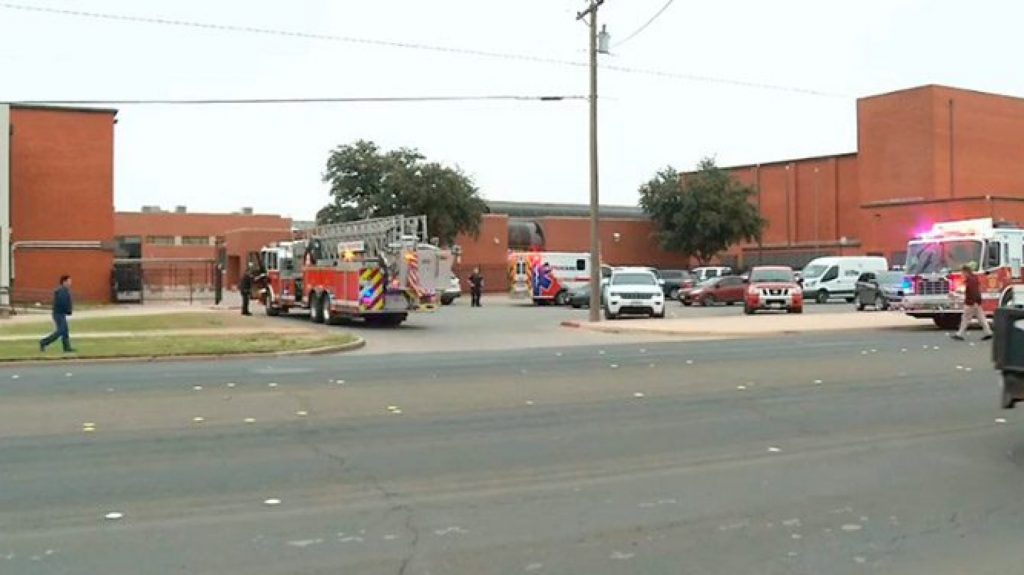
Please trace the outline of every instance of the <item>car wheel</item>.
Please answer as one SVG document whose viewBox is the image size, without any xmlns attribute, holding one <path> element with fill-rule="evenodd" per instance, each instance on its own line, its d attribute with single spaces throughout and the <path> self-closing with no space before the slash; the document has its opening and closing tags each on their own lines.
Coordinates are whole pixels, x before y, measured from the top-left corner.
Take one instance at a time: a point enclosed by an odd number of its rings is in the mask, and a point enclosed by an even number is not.
<svg viewBox="0 0 1024 575">
<path fill-rule="evenodd" d="M 857 311 L 862 311 L 865 309 L 865 305 L 860 296 L 860 294 L 856 294 L 854 298 L 854 304 Z"/>
<path fill-rule="evenodd" d="M 671 299 L 678 299 L 679 295 L 679 289 L 677 288 L 672 288 L 667 296 Z"/>
<path fill-rule="evenodd" d="M 658 319 L 663 319 L 666 317 L 664 309 L 662 312 L 656 314 L 652 314 L 652 317 Z"/>
<path fill-rule="evenodd" d="M 453 303 L 454 299 L 453 297 L 446 296 L 442 296 L 441 300 L 441 304 L 445 306 L 450 305 Z"/>
<path fill-rule="evenodd" d="M 747 315 L 752 315 L 755 311 L 755 309 L 745 305 L 744 308 L 744 313 Z"/>
<path fill-rule="evenodd" d="M 797 314 L 802 314 L 803 308 L 801 307 L 792 307 L 787 310 L 789 314 L 790 313 Z"/>
<path fill-rule="evenodd" d="M 581 309 L 582 307 L 583 306 L 579 303 L 577 302 L 571 302 L 571 307 L 575 309 Z"/>
<path fill-rule="evenodd" d="M 1017 376 L 1005 373 L 1004 372 L 1002 379 L 1002 391 L 1000 401 L 1001 408 L 1006 409 L 1013 409 L 1018 400 L 1015 399 L 1014 390 L 1018 389 L 1017 381 L 1015 381 Z"/>
<path fill-rule="evenodd" d="M 881 294 L 876 294 L 874 301 L 874 305 L 873 303 L 875 309 L 880 311 L 884 311 L 888 309 L 888 303 L 885 299 Z"/>
<path fill-rule="evenodd" d="M 686 300 L 682 300 L 681 302 L 684 306 L 689 307 L 692 305 L 692 301 Z"/>
<path fill-rule="evenodd" d="M 555 305 L 560 306 L 564 306 L 568 304 L 569 300 L 569 294 L 565 291 L 561 291 L 555 296 L 554 301 Z"/>
<path fill-rule="evenodd" d="M 827 290 L 820 290 L 816 293 L 815 300 L 818 304 L 826 304 L 829 300 L 829 294 Z"/>
<path fill-rule="evenodd" d="M 960 322 L 960 316 L 956 314 L 941 314 L 933 317 L 933 323 L 939 328 L 945 330 L 958 329 Z"/>
<path fill-rule="evenodd" d="M 734 305 L 735 302 L 733 301 L 728 301 L 727 300 L 726 305 L 730 306 Z"/>
<path fill-rule="evenodd" d="M 606 320 L 613 320 L 617 319 L 618 315 L 614 313 L 612 313 L 608 307 L 605 307 L 604 311 L 604 315 Z"/>
</svg>

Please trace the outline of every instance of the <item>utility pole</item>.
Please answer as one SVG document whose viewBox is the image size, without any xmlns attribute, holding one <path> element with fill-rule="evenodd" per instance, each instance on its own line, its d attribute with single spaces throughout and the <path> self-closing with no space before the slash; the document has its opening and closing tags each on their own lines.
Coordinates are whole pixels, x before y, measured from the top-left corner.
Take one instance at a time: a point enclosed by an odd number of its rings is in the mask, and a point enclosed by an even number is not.
<svg viewBox="0 0 1024 575">
<path fill-rule="evenodd" d="M 600 47 L 598 40 L 597 18 L 598 10 L 605 0 L 589 0 L 589 8 L 577 14 L 577 20 L 582 20 L 589 16 L 589 83 L 590 87 L 589 104 L 589 136 L 590 180 L 590 291 L 589 322 L 600 322 L 601 304 L 601 267 L 599 229 L 599 181 L 597 131 L 597 58 L 599 51 L 607 53 L 608 34 L 602 29 Z"/>
</svg>

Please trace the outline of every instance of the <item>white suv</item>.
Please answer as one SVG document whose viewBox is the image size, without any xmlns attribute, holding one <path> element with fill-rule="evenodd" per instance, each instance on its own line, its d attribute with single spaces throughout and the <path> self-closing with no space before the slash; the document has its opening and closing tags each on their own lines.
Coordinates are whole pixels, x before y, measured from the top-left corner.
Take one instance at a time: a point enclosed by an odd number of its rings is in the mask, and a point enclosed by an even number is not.
<svg viewBox="0 0 1024 575">
<path fill-rule="evenodd" d="M 647 268 L 618 268 L 613 271 L 607 283 L 602 287 L 605 293 L 604 302 L 604 311 L 606 319 L 615 319 L 621 314 L 644 314 L 652 317 L 663 318 L 665 314 L 665 296 L 656 276 Z"/>
</svg>

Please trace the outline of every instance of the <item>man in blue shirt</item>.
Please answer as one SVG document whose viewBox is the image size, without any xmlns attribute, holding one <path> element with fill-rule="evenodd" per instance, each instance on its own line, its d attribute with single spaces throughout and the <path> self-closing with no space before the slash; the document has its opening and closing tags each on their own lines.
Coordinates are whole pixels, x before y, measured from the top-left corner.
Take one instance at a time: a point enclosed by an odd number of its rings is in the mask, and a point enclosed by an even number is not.
<svg viewBox="0 0 1024 575">
<path fill-rule="evenodd" d="M 55 327 L 55 331 L 40 341 L 40 351 L 45 352 L 47 346 L 58 339 L 62 341 L 64 353 L 72 353 L 76 351 L 71 347 L 67 317 L 72 315 L 72 300 L 70 291 L 71 281 L 70 275 L 63 275 L 60 279 L 60 286 L 55 290 L 52 309 L 52 316 Z"/>
</svg>

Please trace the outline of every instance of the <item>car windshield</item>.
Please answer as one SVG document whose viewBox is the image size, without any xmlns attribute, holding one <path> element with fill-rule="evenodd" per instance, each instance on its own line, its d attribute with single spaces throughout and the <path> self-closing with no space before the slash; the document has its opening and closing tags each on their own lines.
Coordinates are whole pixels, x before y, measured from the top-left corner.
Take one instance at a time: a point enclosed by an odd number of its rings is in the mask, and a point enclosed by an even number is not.
<svg viewBox="0 0 1024 575">
<path fill-rule="evenodd" d="M 712 286 L 717 283 L 718 279 L 719 278 L 710 278 L 712 279 L 707 279 L 697 284 L 697 287 L 708 287 Z"/>
<path fill-rule="evenodd" d="M 793 270 L 785 269 L 756 269 L 751 272 L 750 279 L 751 283 L 778 282 L 792 282 L 794 278 Z"/>
<path fill-rule="evenodd" d="M 650 273 L 622 273 L 613 275 L 611 282 L 614 285 L 656 285 L 656 278 Z"/>
<path fill-rule="evenodd" d="M 824 274 L 829 266 L 820 264 L 812 264 L 814 265 L 809 265 L 804 268 L 801 273 L 802 277 L 808 279 L 812 279 L 817 278 Z"/>
<path fill-rule="evenodd" d="M 907 254 L 906 273 L 911 275 L 918 274 L 941 273 L 959 269 L 965 264 L 972 263 L 977 265 L 981 257 L 981 242 L 976 240 L 954 240 L 950 241 L 917 242 L 909 244 Z"/>
</svg>

